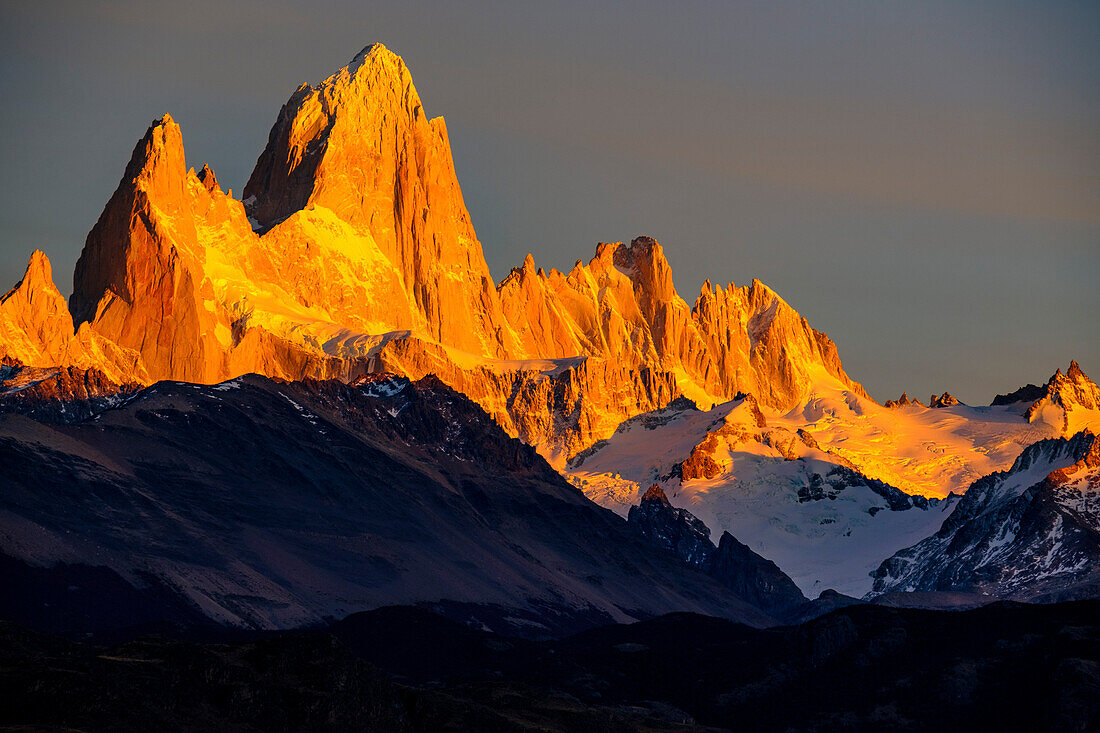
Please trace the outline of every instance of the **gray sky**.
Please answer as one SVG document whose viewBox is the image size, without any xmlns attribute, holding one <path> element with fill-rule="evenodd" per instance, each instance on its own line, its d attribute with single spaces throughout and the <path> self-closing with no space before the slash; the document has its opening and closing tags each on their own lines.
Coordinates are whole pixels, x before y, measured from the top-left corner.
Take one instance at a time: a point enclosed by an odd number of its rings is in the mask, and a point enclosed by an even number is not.
<svg viewBox="0 0 1100 733">
<path fill-rule="evenodd" d="M 322 80 L 369 42 L 382 41 L 408 63 L 429 114 L 446 116 L 460 181 L 493 274 L 499 280 L 530 251 L 539 265 L 564 269 L 592 255 L 595 243 L 651 234 L 664 244 L 681 294 L 692 303 L 703 280 L 744 284 L 759 276 L 837 343 L 846 369 L 878 399 L 948 391 L 975 405 L 1029 381 L 1040 382 L 1075 357 L 1094 378 L 1100 378 L 1100 10 L 1096 3 L 835 2 L 831 3 L 510 3 L 222 2 L 4 2 L 0 9 L 0 291 L 20 278 L 31 250 L 42 247 L 51 258 L 60 290 L 71 292 L 71 270 L 87 235 L 122 174 L 134 144 L 153 118 L 169 111 L 182 126 L 189 165 L 211 164 L 223 186 L 241 191 L 281 105 L 301 82 Z"/>
</svg>

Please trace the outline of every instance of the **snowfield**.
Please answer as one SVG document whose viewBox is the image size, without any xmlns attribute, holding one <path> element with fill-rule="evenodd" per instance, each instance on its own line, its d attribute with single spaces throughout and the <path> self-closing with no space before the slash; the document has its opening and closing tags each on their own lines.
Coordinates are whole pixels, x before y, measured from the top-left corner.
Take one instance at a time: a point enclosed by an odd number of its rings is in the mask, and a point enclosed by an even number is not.
<svg viewBox="0 0 1100 733">
<path fill-rule="evenodd" d="M 704 412 L 685 400 L 624 422 L 613 436 L 575 457 L 564 474 L 593 501 L 624 516 L 651 483 L 660 483 L 674 506 L 686 508 L 706 524 L 715 538 L 725 530 L 788 573 L 809 598 L 828 588 L 859 597 L 872 590 L 872 573 L 884 559 L 936 532 L 955 507 L 958 496 L 980 477 L 1009 468 L 1027 445 L 1061 434 L 1064 414 L 1041 414 L 1031 423 L 1023 415 L 1029 405 L 1021 403 L 995 407 L 884 407 L 848 390 L 822 370 L 807 397 L 787 413 L 760 408 L 765 425 L 757 428 L 747 400 L 727 402 Z M 681 478 L 678 467 L 695 452 L 704 452 L 714 465 L 710 475 Z M 880 481 L 913 497 L 908 507 L 893 506 L 871 486 Z M 1095 424 L 1091 411 L 1075 410 L 1073 423 Z"/>
</svg>

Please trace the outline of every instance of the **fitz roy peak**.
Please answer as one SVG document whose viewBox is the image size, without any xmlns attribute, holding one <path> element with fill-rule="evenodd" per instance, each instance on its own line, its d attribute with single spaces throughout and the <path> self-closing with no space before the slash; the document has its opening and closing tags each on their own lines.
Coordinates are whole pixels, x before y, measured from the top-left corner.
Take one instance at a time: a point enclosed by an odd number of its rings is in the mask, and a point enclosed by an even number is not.
<svg viewBox="0 0 1100 733">
<path fill-rule="evenodd" d="M 0 355 L 33 367 L 77 365 L 101 370 L 117 382 L 150 383 L 164 378 L 210 384 L 250 372 L 282 378 L 352 378 L 369 371 L 387 371 L 419 378 L 431 372 L 480 403 L 508 432 L 534 445 L 557 464 L 614 430 L 622 419 L 663 406 L 682 393 L 703 406 L 722 402 L 741 391 L 751 392 L 766 406 L 787 410 L 821 382 L 865 398 L 864 390 L 845 374 L 834 345 L 765 285 L 716 287 L 707 282 L 691 306 L 677 294 L 662 247 L 650 238 L 599 245 L 593 258 L 566 273 L 536 267 L 530 256 L 497 286 L 491 277 L 457 181 L 444 120 L 428 118 L 404 61 L 380 44 L 373 44 L 321 84 L 301 86 L 282 108 L 240 200 L 221 188 L 211 168 L 187 169 L 181 128 L 168 114 L 154 121 L 137 145 L 117 189 L 90 233 L 75 270 L 69 307 L 43 307 L 0 321 Z M 36 254 L 29 270 L 36 299 L 58 301 L 44 256 Z"/>
</svg>

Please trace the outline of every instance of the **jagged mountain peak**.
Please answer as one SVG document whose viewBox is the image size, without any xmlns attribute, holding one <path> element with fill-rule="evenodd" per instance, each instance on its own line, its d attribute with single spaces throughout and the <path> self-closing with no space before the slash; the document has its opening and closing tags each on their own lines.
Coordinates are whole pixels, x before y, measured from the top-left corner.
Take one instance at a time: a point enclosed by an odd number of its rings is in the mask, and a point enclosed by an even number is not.
<svg viewBox="0 0 1100 733">
<path fill-rule="evenodd" d="M 666 495 L 659 483 L 653 483 L 641 497 L 641 503 L 651 502 L 655 502 L 667 505 L 670 503 Z"/>
<path fill-rule="evenodd" d="M 632 278 L 643 308 L 651 317 L 655 316 L 658 303 L 670 303 L 687 310 L 686 305 L 678 295 L 675 288 L 669 263 L 660 244 L 653 237 L 641 236 L 633 239 L 628 247 L 619 246 L 614 251 L 614 266 L 632 273 Z"/>
<path fill-rule="evenodd" d="M 1051 378 L 1048 383 L 1058 388 L 1062 388 L 1069 385 L 1096 385 L 1092 381 L 1075 360 L 1071 360 L 1070 364 L 1064 375 L 1058 370 Z"/>
<path fill-rule="evenodd" d="M 35 250 L 30 257 L 23 277 L 14 287 L 0 298 L 0 354 L 28 364 L 49 363 L 57 364 L 66 357 L 69 345 L 73 338 L 73 324 L 68 312 L 66 301 L 53 282 L 51 263 L 43 251 Z"/>
<path fill-rule="evenodd" d="M 102 370 L 109 379 L 119 383 L 129 380 L 147 380 L 148 376 L 138 354 L 102 338 L 85 325 L 74 332 L 74 324 L 66 300 L 54 283 L 51 263 L 43 251 L 35 250 L 30 257 L 24 276 L 11 290 L 0 298 L 0 359 L 40 368 L 49 367 L 56 371 L 58 367 Z"/>
<path fill-rule="evenodd" d="M 57 291 L 52 275 L 52 266 L 47 256 L 42 250 L 36 249 L 31 254 L 23 277 L 4 295 L 0 299 L 0 304 L 21 293 L 28 295 L 42 287 L 50 291 Z"/>
<path fill-rule="evenodd" d="M 388 60 L 402 62 L 401 58 L 382 43 L 380 42 L 373 42 L 368 44 L 353 57 L 349 65 L 363 62 L 369 57 L 384 58 Z"/>
<path fill-rule="evenodd" d="M 159 118 L 153 120 L 146 133 L 135 148 L 127 173 L 128 178 L 139 178 L 143 173 L 150 177 L 160 172 L 172 176 L 183 173 L 185 169 L 183 163 L 185 159 L 181 127 L 167 112 Z"/>
<path fill-rule="evenodd" d="M 75 268 L 69 309 L 77 326 L 90 325 L 95 334 L 118 347 L 138 353 L 141 363 L 134 374 L 113 377 L 125 382 L 148 370 L 147 376 L 209 382 L 224 378 L 228 367 L 225 357 L 229 329 L 228 316 L 218 311 L 206 272 L 208 247 L 216 242 L 245 243 L 252 234 L 240 205 L 187 170 L 181 128 L 168 114 L 154 120 L 136 146 L 121 180 L 90 233 Z M 205 177 L 213 182 L 212 170 Z"/>
<path fill-rule="evenodd" d="M 896 400 L 888 400 L 884 403 L 884 407 L 889 408 L 905 407 L 906 406 L 914 405 L 922 407 L 925 406 L 917 399 L 913 398 L 909 398 L 906 392 L 903 392 L 901 396 Z"/>
<path fill-rule="evenodd" d="M 1100 388 L 1080 367 L 1076 361 L 1072 361 L 1064 375 L 1059 368 L 1042 389 L 1042 393 L 1030 406 L 1025 414 L 1029 422 L 1041 421 L 1046 422 L 1061 430 L 1062 434 L 1067 437 L 1077 432 L 1084 427 L 1100 419 Z"/>
<path fill-rule="evenodd" d="M 132 216 L 155 202 L 156 210 L 174 218 L 182 213 L 186 172 L 182 132 L 170 115 L 166 114 L 151 122 L 145 133 L 135 146 L 119 184 L 96 224 L 89 234 L 74 271 L 74 290 L 69 307 L 77 324 L 93 320 L 102 297 L 110 292 L 128 304 L 135 298 L 133 278 L 128 277 L 125 265 L 131 241 L 130 232 L 132 224 L 144 228 L 152 237 L 155 226 L 152 216 L 131 222 Z M 179 245 L 192 249 L 183 231 Z"/>
<path fill-rule="evenodd" d="M 221 190 L 214 172 L 208 164 L 204 164 L 202 168 L 196 176 L 197 178 L 208 191 L 212 192 Z"/>
<path fill-rule="evenodd" d="M 266 228 L 313 203 L 324 205 L 354 224 L 375 212 L 371 196 L 398 172 L 386 176 L 386 163 L 400 163 L 385 159 L 409 153 L 410 142 L 418 147 L 434 143 L 427 131 L 420 100 L 404 61 L 380 44 L 369 45 L 351 61 L 318 84 L 302 84 L 284 105 L 243 193 L 253 217 Z M 351 169 L 353 164 L 365 164 L 357 171 Z M 355 188 L 365 188 L 358 197 Z"/>
<path fill-rule="evenodd" d="M 347 64 L 318 84 L 310 86 L 314 90 L 323 90 L 327 92 L 325 98 L 330 114 L 337 115 L 348 112 L 361 105 L 389 104 L 394 101 L 392 95 L 398 95 L 405 108 L 416 115 L 423 116 L 422 104 L 414 85 L 411 73 L 401 57 L 379 42 L 366 47 Z"/>
<path fill-rule="evenodd" d="M 446 127 L 441 117 L 429 121 L 404 61 L 380 44 L 374 44 L 318 85 L 302 85 L 283 106 L 243 193 L 245 204 L 259 231 L 268 232 L 297 212 L 313 207 L 327 210 L 362 237 L 370 237 L 402 283 L 418 322 L 428 338 L 477 356 L 503 359 L 518 352 L 511 328 L 505 323 L 490 275 L 456 177 Z"/>
<path fill-rule="evenodd" d="M 944 408 L 956 406 L 960 404 L 959 400 L 946 391 L 942 395 L 938 396 L 934 394 L 931 395 L 928 403 L 930 408 Z"/>
</svg>

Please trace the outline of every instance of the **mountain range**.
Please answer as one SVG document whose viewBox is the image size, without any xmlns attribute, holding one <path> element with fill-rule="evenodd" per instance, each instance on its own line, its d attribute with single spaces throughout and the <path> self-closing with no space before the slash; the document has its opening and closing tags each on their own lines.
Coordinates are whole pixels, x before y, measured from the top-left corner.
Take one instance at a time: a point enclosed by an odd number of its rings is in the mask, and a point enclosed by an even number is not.
<svg viewBox="0 0 1100 733">
<path fill-rule="evenodd" d="M 445 122 L 428 118 L 403 60 L 374 43 L 328 79 L 299 87 L 282 108 L 240 198 L 223 189 L 211 167 L 188 168 L 181 128 L 168 114 L 151 122 L 75 264 L 71 298 L 62 296 L 45 253 L 32 252 L 24 278 L 0 299 L 0 451 L 4 467 L 0 537 L 12 614 L 28 620 L 53 607 L 52 627 L 73 631 L 110 622 L 108 597 L 130 598 L 128 623 L 200 622 L 269 630 L 315 624 L 389 604 L 427 604 L 471 625 L 536 636 L 687 610 L 765 626 L 861 599 L 906 603 L 901 594 L 1046 601 L 1097 596 L 1100 520 L 1096 505 L 1096 432 L 1100 431 L 1100 390 L 1075 361 L 1040 386 L 1028 385 L 985 406 L 966 406 L 946 392 L 925 404 L 906 396 L 880 404 L 844 371 L 836 346 L 764 283 L 703 285 L 691 304 L 677 293 L 663 247 L 650 237 L 600 244 L 567 272 L 537 266 L 530 254 L 499 283 L 493 281 L 459 187 Z"/>
<path fill-rule="evenodd" d="M 117 189 L 91 231 L 77 264 L 67 308 L 43 253 L 34 253 L 23 281 L 5 297 L 0 342 L 6 355 L 28 365 L 96 367 L 117 382 L 151 383 L 163 379 L 213 383 L 252 372 L 282 378 L 352 378 L 372 370 L 399 373 L 417 379 L 431 372 L 475 399 L 511 433 L 536 446 L 551 460 L 567 458 L 638 411 L 662 406 L 680 393 L 702 402 L 723 402 L 739 390 L 751 390 L 764 404 L 789 408 L 816 379 L 865 394 L 844 372 L 833 344 L 758 280 L 746 287 L 705 285 L 691 308 L 676 292 L 662 247 L 650 238 L 600 245 L 587 265 L 579 260 L 569 273 L 537 268 L 530 256 L 498 285 L 493 282 L 461 196 L 443 120 L 428 120 L 404 62 L 378 43 L 361 51 L 350 64 L 317 85 L 302 85 L 283 107 L 240 201 L 221 189 L 211 168 L 187 169 L 181 129 L 168 114 L 154 122 L 138 143 Z"/>
</svg>

